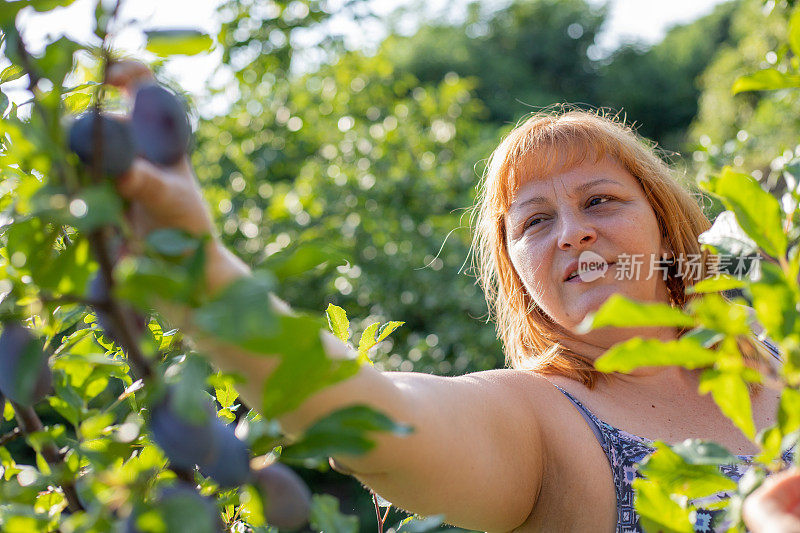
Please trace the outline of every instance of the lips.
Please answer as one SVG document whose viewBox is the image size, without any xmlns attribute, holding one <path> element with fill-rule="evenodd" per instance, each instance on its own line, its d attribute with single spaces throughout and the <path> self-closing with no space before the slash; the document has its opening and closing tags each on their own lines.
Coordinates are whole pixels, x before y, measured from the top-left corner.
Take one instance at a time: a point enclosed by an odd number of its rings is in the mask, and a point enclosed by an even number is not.
<svg viewBox="0 0 800 533">
<path fill-rule="evenodd" d="M 579 261 L 576 259 L 569 263 L 566 268 L 562 277 L 562 281 L 567 281 L 571 278 L 577 275 L 578 265 L 579 267 Z"/>
<path fill-rule="evenodd" d="M 580 279 L 580 275 L 578 271 L 579 265 L 579 261 L 575 260 L 575 261 L 570 262 L 564 271 L 562 282 L 573 282 Z M 616 263 L 614 262 L 607 262 L 607 267 L 610 268 Z"/>
</svg>

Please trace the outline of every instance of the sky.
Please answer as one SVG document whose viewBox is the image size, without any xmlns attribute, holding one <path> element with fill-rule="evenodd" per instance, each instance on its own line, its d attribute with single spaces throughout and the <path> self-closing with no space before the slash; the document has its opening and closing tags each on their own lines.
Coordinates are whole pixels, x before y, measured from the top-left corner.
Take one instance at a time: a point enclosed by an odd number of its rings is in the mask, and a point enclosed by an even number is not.
<svg viewBox="0 0 800 533">
<path fill-rule="evenodd" d="M 597 42 L 599 51 L 608 53 L 623 42 L 636 41 L 647 44 L 658 42 L 670 26 L 691 21 L 710 12 L 721 0 L 610 0 L 610 11 L 607 23 Z M 194 28 L 214 34 L 219 30 L 220 22 L 215 10 L 222 0 L 128 0 L 122 3 L 120 19 L 131 23 L 116 35 L 114 42 L 116 48 L 126 50 L 137 56 L 146 57 L 142 30 L 165 28 Z M 17 21 L 30 48 L 36 53 L 49 41 L 64 35 L 83 43 L 96 43 L 97 39 L 93 34 L 93 11 L 96 0 L 76 0 L 70 7 L 56 9 L 50 14 L 41 15 L 26 9 L 21 12 Z M 167 73 L 186 90 L 202 101 L 209 86 L 223 87 L 230 82 L 230 73 L 220 72 L 213 75 L 222 55 L 218 50 L 209 54 L 171 59 L 167 67 Z M 384 33 L 381 24 L 365 27 L 356 25 L 344 16 L 334 20 L 334 27 L 345 35 L 349 47 L 370 47 L 379 43 Z M 453 20 L 459 17 L 465 2 L 453 0 L 426 0 L 426 9 L 444 19 Z M 378 15 L 385 16 L 399 6 L 414 5 L 414 0 L 369 0 L 371 8 Z M 25 80 L 17 80 L 15 85 L 4 85 L 3 89 L 13 102 L 27 99 L 27 94 L 22 89 Z M 213 114 L 222 110 L 225 102 L 210 102 L 206 104 L 206 114 Z M 499 6 L 509 0 L 486 0 Z M 587 0 L 599 6 L 604 0 Z M 330 0 L 333 5 L 339 0 Z"/>
</svg>

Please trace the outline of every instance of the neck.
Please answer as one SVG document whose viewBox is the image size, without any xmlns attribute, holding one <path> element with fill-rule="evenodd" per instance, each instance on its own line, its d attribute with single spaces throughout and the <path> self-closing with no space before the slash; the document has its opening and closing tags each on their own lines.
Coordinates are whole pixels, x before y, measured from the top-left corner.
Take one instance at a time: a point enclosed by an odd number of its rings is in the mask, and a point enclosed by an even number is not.
<svg viewBox="0 0 800 533">
<path fill-rule="evenodd" d="M 594 361 L 604 354 L 613 346 L 636 337 L 660 340 L 664 342 L 673 341 L 679 338 L 676 328 L 666 327 L 650 327 L 646 328 L 604 328 L 591 331 L 586 334 L 578 334 L 563 330 L 558 340 L 560 344 L 572 352 L 588 358 Z M 674 382 L 679 382 L 693 385 L 696 389 L 697 383 L 697 371 L 689 370 L 679 367 L 660 367 L 641 367 L 627 374 L 612 374 L 614 381 L 630 382 L 635 381 L 640 384 L 646 381 L 658 382 L 662 383 L 665 379 Z"/>
</svg>

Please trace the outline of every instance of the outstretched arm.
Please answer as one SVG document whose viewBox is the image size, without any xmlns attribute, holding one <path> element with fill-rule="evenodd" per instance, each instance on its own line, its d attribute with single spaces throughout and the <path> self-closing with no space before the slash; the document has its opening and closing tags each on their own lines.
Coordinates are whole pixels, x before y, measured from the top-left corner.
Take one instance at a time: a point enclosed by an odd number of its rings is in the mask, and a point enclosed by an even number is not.
<svg viewBox="0 0 800 533">
<path fill-rule="evenodd" d="M 374 435 L 377 446 L 364 456 L 336 456 L 336 460 L 367 485 L 399 507 L 424 515 L 444 513 L 448 523 L 486 531 L 507 531 L 519 525 L 529 516 L 541 483 L 545 452 L 529 387 L 536 377 L 508 370 L 489 371 L 449 379 L 417 373 L 382 372 L 366 364 L 351 378 L 323 389 L 306 400 L 299 408 L 279 419 L 289 435 L 297 435 L 319 418 L 342 407 L 364 403 L 415 429 L 407 438 L 383 433 Z M 251 275 L 248 267 L 218 241 L 210 215 L 187 158 L 168 169 L 137 159 L 130 172 L 118 181 L 119 193 L 130 201 L 129 220 L 136 236 L 143 237 L 154 229 L 164 227 L 181 228 L 196 236 L 212 236 L 207 245 L 206 290 L 212 295 L 240 277 Z M 249 353 L 240 347 L 193 333 L 191 310 L 184 308 L 160 309 L 195 340 L 216 367 L 247 376 L 247 382 L 239 387 L 240 394 L 251 405 L 262 405 L 263 384 L 280 361 L 275 357 Z M 132 92 L 139 81 L 148 78 L 150 72 L 139 63 L 119 63 L 110 68 L 108 80 Z M 345 344 L 326 332 L 320 332 L 327 354 L 333 358 L 351 357 Z M 290 312 L 287 305 L 275 298 L 272 303 L 279 311 Z"/>
</svg>

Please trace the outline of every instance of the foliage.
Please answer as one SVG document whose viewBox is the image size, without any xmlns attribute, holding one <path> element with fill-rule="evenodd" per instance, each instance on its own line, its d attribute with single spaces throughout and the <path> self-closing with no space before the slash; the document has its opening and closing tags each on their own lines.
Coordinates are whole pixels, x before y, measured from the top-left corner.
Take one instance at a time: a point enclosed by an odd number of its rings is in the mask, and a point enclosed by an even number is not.
<svg viewBox="0 0 800 533">
<path fill-rule="evenodd" d="M 732 39 L 730 34 L 731 18 L 740 2 L 734 1 L 718 5 L 712 13 L 688 24 L 670 29 L 662 41 L 650 47 L 643 47 L 636 43 L 625 45 L 613 53 L 600 68 L 597 92 L 597 103 L 615 109 L 622 109 L 627 119 L 638 124 L 637 131 L 645 137 L 655 140 L 664 148 L 681 151 L 685 148 L 687 127 L 697 115 L 700 90 L 697 85 L 697 79 L 707 68 L 721 47 L 729 46 Z"/>
<path fill-rule="evenodd" d="M 474 162 L 486 156 L 496 133 L 481 127 L 476 119 L 483 107 L 472 93 L 473 84 L 455 74 L 435 84 L 423 84 L 411 75 L 399 73 L 385 57 L 352 52 L 342 55 L 336 63 L 295 79 L 283 79 L 268 71 L 268 56 L 259 56 L 237 73 L 241 97 L 228 114 L 199 125 L 194 164 L 227 243 L 244 258 L 281 274 L 279 293 L 284 299 L 317 309 L 326 307 L 332 299 L 352 316 L 365 317 L 351 326 L 359 334 L 376 322 L 384 322 L 391 315 L 402 316 L 405 324 L 393 341 L 380 344 L 374 359 L 379 368 L 423 371 L 445 374 L 487 369 L 502 364 L 502 355 L 492 328 L 479 322 L 487 310 L 479 289 L 462 271 L 468 259 L 469 234 L 463 210 L 472 203 L 475 179 Z"/>
<path fill-rule="evenodd" d="M 718 275 L 699 283 L 694 292 L 698 295 L 681 315 L 669 309 L 654 310 L 651 306 L 610 298 L 586 325 L 624 324 L 628 317 L 637 324 L 646 313 L 652 323 L 692 328 L 681 340 L 665 343 L 633 339 L 615 346 L 597 361 L 598 370 L 629 372 L 637 367 L 671 365 L 701 369 L 699 392 L 711 394 L 722 412 L 761 450 L 753 459 L 734 456 L 715 443 L 687 441 L 674 447 L 657 441 L 655 452 L 641 465 L 640 478 L 635 481 L 636 506 L 646 530 L 693 531 L 694 510 L 702 506 L 701 499 L 717 493 L 725 495 L 714 523 L 728 531 L 744 531 L 740 516 L 743 499 L 771 472 L 788 468 L 792 451 L 797 462 L 796 444 L 800 435 L 797 413 L 798 387 L 800 383 L 800 321 L 796 320 L 800 302 L 800 245 L 798 241 L 798 195 L 792 166 L 783 166 L 776 174 L 786 176 L 784 199 L 781 203 L 752 176 L 727 167 L 707 176 L 700 185 L 728 209 L 718 218 L 726 220 L 701 237 L 702 245 L 720 256 L 750 254 L 755 248 L 763 259 L 749 276 Z M 765 386 L 782 391 L 775 424 L 756 434 L 751 405 L 751 390 Z M 734 92 L 749 90 L 782 90 L 792 85 L 786 80 L 797 74 L 762 71 L 740 77 L 733 87 Z M 776 366 L 752 334 L 753 318 L 764 328 L 763 335 L 777 345 L 783 358 Z M 791 11 L 788 38 L 792 54 L 800 38 L 800 10 Z M 718 466 L 743 466 L 747 473 L 736 483 L 719 473 Z M 715 292 L 727 286 L 738 288 L 743 296 L 728 301 Z M 753 306 L 755 317 L 749 317 L 743 305 Z"/>
<path fill-rule="evenodd" d="M 722 518 L 739 529 L 739 503 L 772 470 L 779 469 L 800 431 L 800 366 L 798 182 L 791 128 L 784 122 L 796 105 L 800 29 L 798 13 L 780 4 L 768 14 L 759 3 L 744 1 L 723 6 L 701 22 L 671 31 L 664 42 L 646 51 L 629 45 L 602 62 L 586 56 L 606 13 L 580 0 L 516 2 L 492 11 L 474 2 L 463 26 L 426 23 L 413 37 L 390 36 L 374 55 L 344 50 L 338 37 L 326 33 L 329 64 L 299 75 L 293 35 L 331 20 L 319 0 L 259 2 L 230 0 L 219 8 L 225 22 L 217 39 L 191 30 L 149 32 L 148 49 L 163 57 L 201 53 L 217 43 L 234 74 L 237 99 L 228 113 L 198 123 L 192 160 L 226 243 L 260 271 L 209 300 L 198 290 L 204 259 L 202 242 L 174 230 L 152 233 L 141 256 L 113 261 L 113 250 L 126 236 L 123 205 L 110 184 L 68 150 L 63 120 L 90 108 L 119 109 L 119 94 L 99 83 L 111 54 L 105 30 L 113 14 L 97 7 L 97 33 L 105 45 L 91 49 L 61 37 L 37 56 L 27 54 L 13 23 L 18 10 L 28 5 L 44 11 L 69 2 L 16 2 L 0 7 L 1 40 L 12 64 L 0 73 L 0 190 L 0 319 L 10 333 L 22 323 L 38 352 L 47 355 L 53 391 L 31 406 L 4 400 L 0 526 L 5 531 L 109 531 L 124 519 L 154 530 L 211 507 L 227 526 L 274 532 L 267 506 L 255 481 L 227 491 L 210 475 L 219 463 L 179 468 L 157 444 L 149 422 L 166 397 L 176 426 L 242 440 L 262 464 L 280 460 L 299 469 L 305 479 L 322 479 L 329 454 L 368 452 L 371 432 L 411 430 L 364 406 L 348 407 L 314 423 L 296 442 L 285 440 L 274 417 L 298 406 L 309 395 L 373 362 L 377 368 L 452 374 L 501 366 L 500 348 L 491 327 L 478 321 L 487 314 L 482 296 L 465 274 L 469 239 L 462 210 L 474 200 L 475 164 L 489 153 L 506 123 L 515 121 L 526 107 L 567 99 L 623 108 L 651 128 L 639 130 L 675 147 L 694 109 L 694 79 L 722 42 L 728 43 L 702 78 L 704 91 L 694 136 L 699 157 L 709 163 L 706 189 L 726 211 L 700 240 L 713 252 L 746 255 L 750 265 L 757 250 L 771 258 L 754 278 L 718 277 L 694 287 L 700 296 L 684 311 L 612 298 L 584 327 L 663 324 L 690 329 L 678 342 L 663 344 L 635 339 L 611 349 L 598 363 L 598 369 L 623 372 L 642 366 L 681 364 L 702 370 L 701 387 L 762 451 L 738 486 L 719 474 L 718 465 L 742 462 L 716 444 L 690 441 L 671 447 L 659 442 L 636 483 L 637 507 L 647 528 L 690 531 L 695 500 L 721 490 L 733 493 Z M 264 405 L 245 406 L 236 389 L 244 378 L 215 371 L 154 308 L 157 299 L 192 307 L 199 331 L 258 353 L 278 354 L 281 363 L 265 385 Z M 317 493 L 311 502 L 310 525 L 321 531 L 357 531 L 365 520 L 341 514 L 337 498 Z M 748 391 L 758 384 L 784 387 L 776 425 L 756 435 Z M 781 369 L 754 369 L 750 359 L 757 347 L 743 304 L 747 304 L 786 358 Z M 358 353 L 357 360 L 331 361 L 324 355 L 318 333 L 326 321 L 333 333 Z M 21 109 L 9 103 L 1 85 L 27 76 L 33 99 Z M 270 290 L 309 309 L 328 311 L 277 315 L 267 303 Z M 443 517 L 408 518 L 395 525 L 396 531 L 425 531 L 440 527 Z M 785 192 L 780 202 L 745 170 L 771 168 L 769 188 Z M 185 482 L 198 485 L 201 493 L 169 503 L 169 490 L 181 492 Z M 39 375 L 29 368 L 21 373 L 21 390 L 34 390 Z M 777 89 L 767 93 L 730 95 L 733 76 L 741 76 L 735 91 Z M 744 297 L 727 302 L 718 291 L 740 289 Z M 147 315 L 146 327 L 136 335 L 136 313 Z M 87 51 L 93 59 L 89 69 L 74 60 Z M 211 417 L 199 417 L 213 397 Z M 344 5 L 357 13 L 359 0 Z"/>
<path fill-rule="evenodd" d="M 233 283 L 213 299 L 203 295 L 204 242 L 172 229 L 151 233 L 140 256 L 126 257 L 122 252 L 129 230 L 123 223 L 124 207 L 100 164 L 103 137 L 77 139 L 87 153 L 82 163 L 69 148 L 63 124 L 76 112 L 114 107 L 115 92 L 91 79 L 74 88 L 65 86 L 79 52 L 91 52 L 101 79 L 111 55 L 105 30 L 116 15 L 97 6 L 97 33 L 104 45 L 90 50 L 64 37 L 48 45 L 41 56 L 31 56 L 15 26 L 16 8 L 0 11 L 5 55 L 14 63 L 1 75 L 4 82 L 26 76 L 32 97 L 25 109 L 4 105 L 0 153 L 2 228 L 0 235 L 0 317 L 4 388 L 13 398 L 2 401 L 6 421 L 16 420 L 0 444 L 2 467 L 0 526 L 4 531 L 109 531 L 118 527 L 140 531 L 171 530 L 193 518 L 201 528 L 219 529 L 208 516 L 220 516 L 220 527 L 275 530 L 266 520 L 280 516 L 268 507 L 275 489 L 261 485 L 247 464 L 252 454 L 273 462 L 285 448 L 288 461 L 310 460 L 340 450 L 359 454 L 372 446 L 368 431 L 407 432 L 380 413 L 362 406 L 334 413 L 316 422 L 309 433 L 290 447 L 273 418 L 296 407 L 307 395 L 357 372 L 358 361 L 327 359 L 319 340 L 323 318 L 309 314 L 278 315 L 268 304 L 274 276 L 268 272 Z M 235 392 L 241 377 L 215 371 L 184 342 L 183 334 L 153 309 L 157 299 L 193 309 L 197 332 L 225 340 L 257 353 L 278 355 L 280 363 L 265 384 L 264 404 L 251 410 Z M 186 30 L 149 32 L 149 48 L 163 55 L 202 53 L 214 42 L 210 36 Z M 329 498 L 315 498 L 310 509 L 315 520 L 359 525 L 356 517 L 344 518 Z M 135 325 L 140 312 L 150 316 L 143 331 Z M 384 329 L 372 344 L 384 339 L 396 325 Z M 242 464 L 226 464 L 235 452 Z M 294 20 L 292 28 L 310 22 Z M 317 12 L 314 22 L 328 17 Z"/>
<path fill-rule="evenodd" d="M 699 93 L 696 80 L 708 65 L 720 45 L 728 43 L 730 19 L 737 2 L 730 2 L 717 7 L 714 12 L 692 23 L 671 28 L 661 42 L 649 47 L 638 43 L 625 44 L 608 57 L 600 57 L 594 41 L 607 19 L 607 8 L 581 0 L 559 1 L 537 0 L 512 2 L 501 7 L 485 2 L 470 2 L 466 21 L 459 24 L 449 24 L 436 18 L 420 16 L 418 31 L 409 37 L 394 33 L 380 45 L 378 54 L 387 56 L 400 72 L 409 72 L 425 83 L 438 82 L 451 72 L 476 80 L 475 94 L 487 106 L 487 113 L 480 118 L 496 126 L 514 123 L 525 113 L 562 102 L 608 107 L 623 114 L 645 136 L 672 150 L 683 150 L 687 127 L 696 115 Z"/>
<path fill-rule="evenodd" d="M 512 123 L 532 107 L 542 107 L 561 101 L 594 103 L 596 78 L 595 68 L 586 51 L 592 44 L 605 18 L 605 8 L 592 6 L 584 0 L 539 0 L 535 1 L 516 1 L 501 9 L 493 9 L 485 3 L 473 2 L 469 4 L 467 20 L 457 26 L 429 20 L 411 38 L 394 35 L 381 44 L 382 51 L 401 72 L 409 72 L 426 82 L 439 82 L 450 72 L 477 80 L 476 95 L 488 108 L 488 120 L 499 124 Z"/>
<path fill-rule="evenodd" d="M 701 91 L 697 115 L 690 129 L 690 146 L 699 171 L 711 171 L 725 165 L 731 165 L 738 171 L 753 172 L 767 183 L 768 189 L 782 193 L 780 170 L 793 157 L 792 153 L 800 126 L 796 118 L 800 101 L 795 90 L 764 90 L 785 87 L 791 82 L 797 59 L 789 44 L 789 7 L 782 2 L 776 2 L 772 8 L 757 0 L 748 0 L 740 3 L 733 15 L 730 28 L 731 40 L 719 49 L 708 67 L 699 80 Z"/>
</svg>

